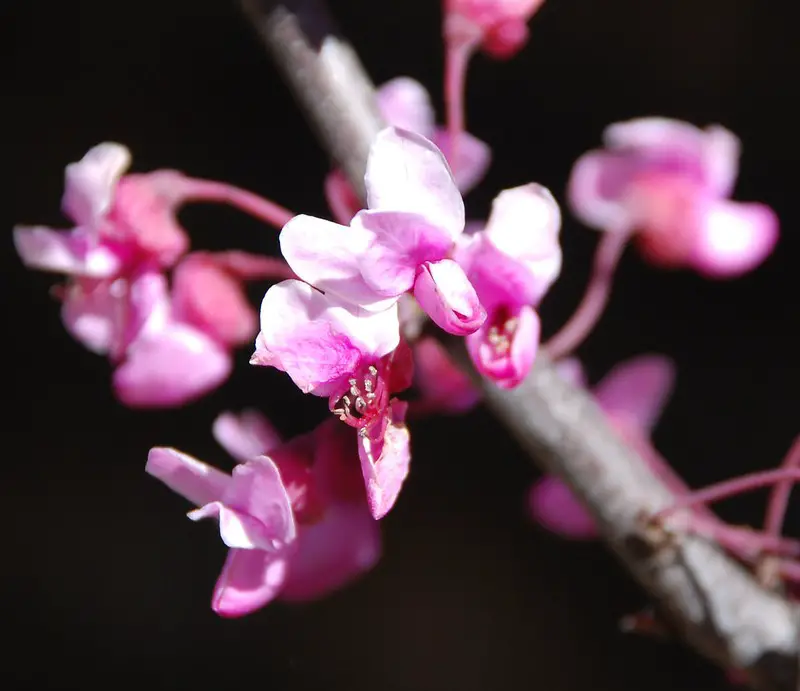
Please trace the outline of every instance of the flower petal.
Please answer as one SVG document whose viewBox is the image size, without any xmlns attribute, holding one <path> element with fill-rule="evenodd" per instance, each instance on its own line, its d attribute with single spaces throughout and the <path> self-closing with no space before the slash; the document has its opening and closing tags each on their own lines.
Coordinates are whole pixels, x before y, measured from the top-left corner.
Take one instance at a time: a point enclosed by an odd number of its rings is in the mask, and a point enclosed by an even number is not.
<svg viewBox="0 0 800 691">
<path fill-rule="evenodd" d="M 299 215 L 290 220 L 283 228 L 280 234 L 281 252 L 292 269 L 300 278 L 327 293 L 333 293 L 345 301 L 364 308 L 379 311 L 388 307 L 393 302 L 380 295 L 363 280 L 360 268 L 371 235 L 358 225 L 348 227 L 306 215 Z"/>
<path fill-rule="evenodd" d="M 350 184 L 341 171 L 334 170 L 326 176 L 324 183 L 324 192 L 326 200 L 336 222 L 345 226 L 349 225 L 354 215 L 364 207 L 353 190 Z"/>
<path fill-rule="evenodd" d="M 144 334 L 131 344 L 122 363 L 115 371 L 113 377 L 114 390 L 121 402 L 132 407 L 167 407 L 183 405 L 201 396 L 220 385 L 229 375 L 232 367 L 231 356 L 225 349 L 198 330 L 183 324 L 172 324 L 159 334 Z"/>
<path fill-rule="evenodd" d="M 107 142 L 98 145 L 89 150 L 81 160 L 67 166 L 65 172 L 65 190 L 62 200 L 62 209 L 79 225 L 83 225 L 95 230 L 99 222 L 112 206 L 116 184 L 131 162 L 130 151 L 122 144 Z"/>
<path fill-rule="evenodd" d="M 414 344 L 415 377 L 414 381 L 421 394 L 426 406 L 443 413 L 463 413 L 476 405 L 480 398 L 480 393 L 472 384 L 468 376 L 451 362 L 445 350 L 436 338 L 424 337 Z"/>
<path fill-rule="evenodd" d="M 593 539 L 599 535 L 593 518 L 578 500 L 570 489 L 560 480 L 553 476 L 545 476 L 532 486 L 529 496 L 529 508 L 532 518 L 550 531 L 567 538 L 582 540 Z"/>
<path fill-rule="evenodd" d="M 154 447 L 149 452 L 145 470 L 150 475 L 160 480 L 171 489 L 197 506 L 201 506 L 220 499 L 223 495 L 231 480 L 230 476 L 192 457 L 173 448 L 163 447 Z"/>
<path fill-rule="evenodd" d="M 462 232 L 464 227 L 464 204 L 449 167 L 441 151 L 431 142 L 420 135 L 396 128 L 386 128 L 377 135 L 371 147 L 365 179 L 369 210 L 406 212 L 421 215 L 432 226 L 442 229 L 453 239 Z"/>
<path fill-rule="evenodd" d="M 280 599 L 290 601 L 306 601 L 321 597 L 344 586 L 375 566 L 381 556 L 381 542 L 380 529 L 363 500 L 357 504 L 339 503 L 328 507 L 321 521 L 301 528 L 296 551 L 292 559 L 288 577 L 280 594 Z"/>
<path fill-rule="evenodd" d="M 451 147 L 449 134 L 445 128 L 437 128 L 433 135 L 432 140 L 442 151 L 451 165 L 451 169 L 458 188 L 462 194 L 465 194 L 478 184 L 484 177 L 491 163 L 491 149 L 488 144 L 468 133 L 464 132 L 459 137 L 456 149 L 458 157 L 457 163 L 451 159 L 454 153 Z"/>
<path fill-rule="evenodd" d="M 387 82 L 379 87 L 376 93 L 379 112 L 384 120 L 390 125 L 417 133 L 425 137 L 431 137 L 435 121 L 435 114 L 427 91 L 424 86 L 417 81 L 409 77 L 398 77 Z"/>
<path fill-rule="evenodd" d="M 223 412 L 214 421 L 212 427 L 212 433 L 216 441 L 232 456 L 238 461 L 244 463 L 260 455 L 266 454 L 281 443 L 280 436 L 266 417 L 256 410 L 252 409 L 247 409 L 238 414 L 230 412 Z"/>
<path fill-rule="evenodd" d="M 126 333 L 127 293 L 127 284 L 123 279 L 119 279 L 111 283 L 105 282 L 83 281 L 74 283 L 67 288 L 62 306 L 61 315 L 66 330 L 87 349 L 98 354 L 116 356 Z"/>
<path fill-rule="evenodd" d="M 269 603 L 280 591 L 286 579 L 290 554 L 286 552 L 271 553 L 260 550 L 250 550 L 230 549 L 215 588 L 212 601 L 212 608 L 218 615 L 231 618 L 244 616 L 257 610 Z"/>
<path fill-rule="evenodd" d="M 779 233 L 779 221 L 773 210 L 763 204 L 720 201 L 711 205 L 706 213 L 700 232 L 695 237 L 689 261 L 696 270 L 711 278 L 731 278 L 739 276 L 757 267 L 771 254 L 777 242 Z"/>
<path fill-rule="evenodd" d="M 404 422 L 407 404 L 399 401 L 393 401 L 386 417 L 363 429 L 359 435 L 359 455 L 371 513 L 376 520 L 381 518 L 393 507 L 408 473 L 410 460 L 410 433 Z"/>
<path fill-rule="evenodd" d="M 615 366 L 596 386 L 593 391 L 598 403 L 603 409 L 616 423 L 648 432 L 655 426 L 673 390 L 675 375 L 675 368 L 672 360 L 664 356 L 647 354 L 629 359 Z"/>
<path fill-rule="evenodd" d="M 123 259 L 108 246 L 90 243 L 86 234 L 78 229 L 71 231 L 60 231 L 41 226 L 29 227 L 17 226 L 12 233 L 16 250 L 23 262 L 28 268 L 94 278 L 107 278 L 119 273 Z"/>
<path fill-rule="evenodd" d="M 567 192 L 568 200 L 574 214 L 585 224 L 599 230 L 621 232 L 629 230 L 632 220 L 624 196 L 634 172 L 631 163 L 621 156 L 600 151 L 590 151 L 577 160 L 570 175 Z"/>
<path fill-rule="evenodd" d="M 449 333 L 462 336 L 474 333 L 486 320 L 486 311 L 482 305 L 474 288 L 461 267 L 453 260 L 445 259 L 437 262 L 427 262 L 422 265 L 414 284 L 414 295 L 420 305 L 436 324 Z"/>
</svg>

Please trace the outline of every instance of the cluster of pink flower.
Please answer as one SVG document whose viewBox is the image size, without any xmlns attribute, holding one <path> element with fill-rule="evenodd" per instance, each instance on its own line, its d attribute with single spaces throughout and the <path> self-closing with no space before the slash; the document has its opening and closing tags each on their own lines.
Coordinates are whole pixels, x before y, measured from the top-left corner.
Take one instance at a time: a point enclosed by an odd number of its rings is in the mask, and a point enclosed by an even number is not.
<svg viewBox="0 0 800 691">
<path fill-rule="evenodd" d="M 476 370 L 501 388 L 517 387 L 533 366 L 540 340 L 539 304 L 561 271 L 560 210 L 549 190 L 531 182 L 499 193 L 485 222 L 466 222 L 462 195 L 480 180 L 489 164 L 490 148 L 458 126 L 464 117 L 449 117 L 447 130 L 437 128 L 428 95 L 418 82 L 400 77 L 378 91 L 379 106 L 389 126 L 374 140 L 367 167 L 365 209 L 338 171 L 324 185 L 337 222 L 292 213 L 227 184 L 189 178 L 172 170 L 124 175 L 130 154 L 118 144 L 100 144 L 67 170 L 63 207 L 77 225 L 71 232 L 40 227 L 15 229 L 16 248 L 27 266 L 67 274 L 71 281 L 61 292 L 65 327 L 85 346 L 112 359 L 114 388 L 121 401 L 132 406 L 180 406 L 219 385 L 230 373 L 233 347 L 256 341 L 250 363 L 284 371 L 302 392 L 325 398 L 335 418 L 285 444 L 258 413 L 224 414 L 214 424 L 214 435 L 239 463 L 230 476 L 172 448 L 152 448 L 146 470 L 197 506 L 190 518 L 215 517 L 230 552 L 213 597 L 215 612 L 239 617 L 278 597 L 293 600 L 319 597 L 370 568 L 381 554 L 377 521 L 393 507 L 409 470 L 410 436 L 405 420 L 408 404 L 396 396 L 416 383 L 418 410 L 451 414 L 471 408 L 480 396 L 435 339 L 418 328 L 424 315 L 450 335 L 463 336 Z M 581 219 L 613 236 L 634 237 L 646 259 L 660 266 L 689 267 L 709 276 L 735 276 L 756 266 L 770 253 L 777 239 L 777 220 L 766 206 L 728 201 L 738 164 L 738 141 L 720 126 L 701 130 L 683 122 L 645 118 L 609 126 L 603 151 L 588 153 L 576 163 L 569 186 L 570 205 Z M 178 205 L 195 200 L 230 203 L 279 228 L 283 260 L 237 252 L 188 252 L 188 238 L 174 216 Z M 662 357 L 646 356 L 619 367 L 595 389 L 596 398 L 623 435 L 633 440 L 645 440 L 671 388 L 672 366 Z M 466 33 L 493 55 L 509 56 L 525 42 L 527 20 L 541 1 L 450 0 L 447 4 L 447 40 Z M 594 524 L 560 481 L 546 477 L 531 490 L 532 516 L 554 530 L 573 537 L 594 536 Z M 279 279 L 263 297 L 259 321 L 244 297 L 242 280 Z M 576 361 L 564 359 L 561 370 L 576 383 L 583 379 Z M 577 340 L 560 340 L 559 356 L 569 355 Z M 581 338 L 592 327 L 593 317 L 580 321 Z"/>
</svg>

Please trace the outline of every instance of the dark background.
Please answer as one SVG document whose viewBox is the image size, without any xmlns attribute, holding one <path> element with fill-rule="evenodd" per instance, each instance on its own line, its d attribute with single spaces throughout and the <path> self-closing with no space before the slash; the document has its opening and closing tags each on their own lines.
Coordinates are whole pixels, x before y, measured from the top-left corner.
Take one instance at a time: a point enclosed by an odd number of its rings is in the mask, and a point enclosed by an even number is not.
<svg viewBox="0 0 800 691">
<path fill-rule="evenodd" d="M 24 271 L 13 251 L 10 228 L 15 222 L 65 224 L 59 210 L 64 166 L 104 139 L 125 142 L 134 152 L 134 171 L 171 167 L 253 189 L 295 210 L 325 215 L 320 179 L 329 166 L 256 37 L 230 1 L 42 2 L 5 1 L 0 12 L 0 49 L 3 53 L 4 168 L 11 176 L 2 193 L 5 408 L 2 490 L 3 514 L 1 686 L 8 689 L 235 688 L 245 683 L 272 690 L 469 691 L 725 688 L 724 676 L 676 644 L 622 634 L 617 621 L 647 601 L 600 545 L 563 542 L 529 524 L 523 512 L 525 492 L 536 472 L 498 424 L 481 410 L 459 419 L 435 419 L 414 425 L 414 469 L 396 508 L 384 521 L 385 557 L 373 573 L 337 595 L 304 607 L 275 604 L 241 621 L 220 620 L 209 609 L 210 594 L 225 552 L 212 524 L 194 525 L 183 516 L 187 504 L 142 472 L 149 446 L 171 444 L 212 462 L 227 462 L 207 429 L 215 414 L 226 407 L 261 406 L 288 436 L 311 428 L 324 414 L 322 402 L 303 398 L 280 373 L 247 367 L 248 352 L 240 352 L 237 373 L 221 390 L 192 407 L 170 412 L 131 412 L 116 403 L 110 393 L 108 364 L 67 337 L 48 291 L 54 277 Z M 735 282 L 708 282 L 688 273 L 656 272 L 627 255 L 608 313 L 581 354 L 595 380 L 618 360 L 647 350 L 671 354 L 679 366 L 678 389 L 655 438 L 658 445 L 693 486 L 777 464 L 800 426 L 797 318 L 799 108 L 796 97 L 799 57 L 796 3 L 743 0 L 548 0 L 531 25 L 532 40 L 523 53 L 506 65 L 477 57 L 469 74 L 469 128 L 494 146 L 495 167 L 467 204 L 472 216 L 483 216 L 498 189 L 534 180 L 549 186 L 561 201 L 569 167 L 611 121 L 654 113 L 705 124 L 718 121 L 742 137 L 744 151 L 737 198 L 769 202 L 781 216 L 783 235 L 778 251 L 758 272 Z M 422 80 L 440 103 L 442 50 L 439 38 L 439 3 L 433 0 L 339 0 L 331 6 L 377 83 L 405 73 Z M 180 214 L 199 247 L 276 251 L 276 233 L 226 208 L 196 206 Z M 564 214 L 565 269 L 542 309 L 547 333 L 552 333 L 570 312 L 582 292 L 596 235 Z M 762 496 L 729 501 L 720 510 L 730 521 L 761 521 Z"/>
</svg>

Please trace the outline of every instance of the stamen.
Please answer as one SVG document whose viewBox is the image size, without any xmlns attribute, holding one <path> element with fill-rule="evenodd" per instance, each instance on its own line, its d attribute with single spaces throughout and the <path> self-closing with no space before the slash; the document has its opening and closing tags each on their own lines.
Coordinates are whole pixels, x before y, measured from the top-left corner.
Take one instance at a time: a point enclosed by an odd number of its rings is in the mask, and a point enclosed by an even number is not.
<svg viewBox="0 0 800 691">
<path fill-rule="evenodd" d="M 331 412 L 349 425 L 360 429 L 364 427 L 384 409 L 388 398 L 388 394 L 375 366 L 369 366 L 361 377 L 352 377 L 347 380 L 348 386 L 347 393 L 338 398 L 331 397 Z"/>
</svg>

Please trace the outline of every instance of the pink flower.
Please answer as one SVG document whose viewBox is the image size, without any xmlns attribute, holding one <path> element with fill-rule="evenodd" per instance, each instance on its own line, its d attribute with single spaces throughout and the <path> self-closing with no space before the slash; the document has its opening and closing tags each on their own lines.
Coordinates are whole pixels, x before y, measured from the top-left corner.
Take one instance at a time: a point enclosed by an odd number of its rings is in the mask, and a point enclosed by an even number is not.
<svg viewBox="0 0 800 691">
<path fill-rule="evenodd" d="M 470 235 L 463 243 L 456 256 L 474 287 L 489 316 L 480 329 L 467 337 L 467 348 L 478 370 L 502 387 L 511 388 L 519 384 L 531 369 L 539 345 L 540 323 L 535 309 L 560 272 L 562 257 L 559 243 L 560 213 L 558 206 L 549 191 L 538 185 L 530 184 L 501 192 L 495 199 L 485 229 Z"/>
<path fill-rule="evenodd" d="M 241 462 L 229 475 L 169 447 L 151 449 L 145 470 L 200 508 L 188 514 L 194 520 L 209 517 L 218 518 L 221 537 L 230 550 L 214 592 L 212 607 L 221 616 L 236 617 L 251 613 L 276 598 L 299 601 L 318 598 L 347 584 L 374 566 L 380 555 L 380 533 L 366 506 L 347 427 L 325 423 L 313 432 L 278 445 L 265 420 L 253 426 L 254 413 L 237 428 L 237 417 L 227 413 L 223 423 L 217 421 L 215 428 L 225 427 L 224 437 L 217 439 L 224 445 L 234 442 L 232 450 Z M 241 450 L 260 447 L 261 453 L 241 459 Z"/>
<path fill-rule="evenodd" d="M 648 260 L 663 267 L 689 267 L 706 276 L 720 278 L 737 276 L 758 266 L 772 251 L 778 239 L 778 221 L 773 211 L 763 204 L 728 201 L 736 179 L 740 144 L 734 135 L 718 125 L 702 130 L 684 122 L 652 117 L 613 124 L 605 130 L 603 137 L 606 149 L 585 154 L 575 164 L 569 185 L 569 197 L 575 213 L 588 225 L 611 232 L 637 231 L 638 246 Z"/>
<path fill-rule="evenodd" d="M 428 93 L 422 84 L 409 77 L 397 77 L 377 89 L 377 101 L 381 117 L 389 125 L 419 134 L 435 143 L 447 157 L 451 149 L 447 129 L 436 126 L 434 110 Z M 469 192 L 484 176 L 491 160 L 491 151 L 486 143 L 467 133 L 462 133 L 457 144 L 459 164 L 454 173 L 456 184 L 462 193 Z M 340 171 L 335 170 L 325 180 L 325 190 L 327 199 L 336 220 L 348 225 L 352 218 L 363 206 Z"/>
<path fill-rule="evenodd" d="M 358 213 L 347 227 L 309 216 L 295 216 L 282 230 L 280 239 L 283 255 L 297 275 L 331 297 L 373 312 L 384 310 L 405 293 L 412 291 L 422 307 L 440 327 L 456 335 L 465 335 L 478 330 L 485 319 L 485 312 L 464 272 L 450 257 L 457 239 L 464 230 L 464 205 L 442 152 L 423 136 L 390 127 L 377 136 L 370 153 L 366 176 L 368 209 Z"/>
<path fill-rule="evenodd" d="M 655 355 L 642 355 L 623 362 L 613 368 L 592 391 L 597 402 L 620 433 L 624 435 L 649 437 L 672 391 L 674 379 L 674 367 L 670 359 Z M 532 486 L 529 497 L 529 509 L 533 519 L 549 530 L 567 538 L 578 539 L 591 539 L 597 537 L 597 530 L 593 518 L 563 482 L 554 476 L 545 476 Z M 562 375 L 578 384 L 583 384 L 584 375 L 576 359 L 562 362 Z"/>
<path fill-rule="evenodd" d="M 540 7 L 544 0 L 445 0 L 445 33 L 448 39 L 460 42 L 479 42 L 484 51 L 493 57 L 500 59 L 506 59 L 517 53 L 525 44 L 528 38 L 527 22 Z"/>
<path fill-rule="evenodd" d="M 480 394 L 463 371 L 451 362 L 444 348 L 438 340 L 432 337 L 427 336 L 416 341 L 413 347 L 414 357 L 414 383 L 421 396 L 420 402 L 424 410 L 444 414 L 458 414 L 466 412 L 475 406 L 480 399 Z"/>
</svg>

